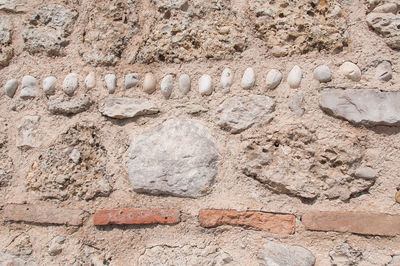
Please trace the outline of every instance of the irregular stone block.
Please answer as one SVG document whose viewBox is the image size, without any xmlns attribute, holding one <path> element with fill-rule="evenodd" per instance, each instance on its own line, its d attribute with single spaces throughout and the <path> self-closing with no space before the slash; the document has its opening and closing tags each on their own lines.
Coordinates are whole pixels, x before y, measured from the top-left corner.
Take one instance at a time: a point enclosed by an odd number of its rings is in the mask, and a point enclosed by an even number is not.
<svg viewBox="0 0 400 266">
<path fill-rule="evenodd" d="M 25 116 L 23 119 L 22 123 L 18 126 L 18 130 L 17 141 L 16 140 L 17 147 L 26 149 L 39 147 L 40 145 L 39 123 L 40 117 L 38 116 Z"/>
<path fill-rule="evenodd" d="M 362 252 L 359 250 L 353 248 L 347 243 L 342 243 L 344 244 L 336 245 L 329 253 L 329 257 L 330 255 L 332 265 L 358 265 L 358 264 L 362 258 Z"/>
<path fill-rule="evenodd" d="M 49 100 L 48 105 L 48 110 L 53 114 L 69 115 L 73 115 L 78 113 L 83 112 L 89 109 L 92 103 L 91 99 L 87 97 L 85 98 L 74 98 L 69 100 L 62 98 L 58 98 Z"/>
<path fill-rule="evenodd" d="M 173 209 L 155 209 L 151 210 L 145 209 L 131 209 L 124 208 L 120 209 L 112 209 L 98 210 L 94 215 L 94 225 L 108 225 L 112 224 L 121 225 L 139 225 L 162 224 L 176 224 L 180 222 L 180 211 Z"/>
<path fill-rule="evenodd" d="M 101 113 L 106 116 L 113 118 L 122 119 L 131 118 L 144 115 L 149 115 L 158 113 L 159 109 L 152 103 L 146 100 L 131 98 L 107 98 L 102 101 L 99 108 Z"/>
<path fill-rule="evenodd" d="M 274 242 L 271 241 L 263 245 L 263 247 L 259 249 L 257 256 L 261 265 L 266 266 L 270 266 L 274 265 L 279 266 L 313 266 L 316 260 L 313 254 L 307 249 L 303 247 L 299 246 L 294 246 L 286 244 Z"/>
</svg>

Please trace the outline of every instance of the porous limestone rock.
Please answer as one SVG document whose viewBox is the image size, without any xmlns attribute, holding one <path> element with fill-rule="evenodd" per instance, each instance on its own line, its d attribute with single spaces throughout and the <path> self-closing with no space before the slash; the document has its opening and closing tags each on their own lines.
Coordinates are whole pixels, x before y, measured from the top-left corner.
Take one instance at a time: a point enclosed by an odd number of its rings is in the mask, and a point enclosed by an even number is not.
<svg viewBox="0 0 400 266">
<path fill-rule="evenodd" d="M 330 255 L 332 265 L 344 265 L 348 266 L 353 265 L 358 265 L 362 258 L 362 252 L 359 250 L 353 248 L 347 243 L 342 243 L 344 244 L 336 245 L 329 253 L 329 257 Z"/>
<path fill-rule="evenodd" d="M 14 97 L 16 91 L 18 87 L 18 80 L 16 79 L 11 79 L 7 81 L 4 87 L 5 94 L 9 97 L 11 98 Z"/>
<path fill-rule="evenodd" d="M 178 85 L 180 90 L 183 95 L 186 95 L 189 91 L 191 87 L 191 80 L 188 74 L 183 74 L 179 76 L 179 78 Z"/>
<path fill-rule="evenodd" d="M 21 85 L 22 88 L 19 96 L 24 100 L 34 98 L 38 95 L 38 80 L 34 77 L 27 75 L 29 76 L 24 76 L 22 80 Z"/>
<path fill-rule="evenodd" d="M 231 69 L 229 68 L 225 68 L 222 73 L 221 76 L 220 82 L 222 87 L 225 92 L 228 92 L 233 81 L 233 73 Z"/>
<path fill-rule="evenodd" d="M 210 76 L 206 74 L 204 75 L 202 75 L 199 80 L 199 91 L 202 96 L 207 95 L 211 95 L 213 91 L 212 82 L 211 76 Z"/>
<path fill-rule="evenodd" d="M 294 246 L 286 244 L 271 241 L 263 245 L 259 250 L 257 255 L 260 265 L 269 266 L 314 266 L 316 260 L 313 254 L 307 249 L 303 247 L 299 246 Z"/>
<path fill-rule="evenodd" d="M 209 192 L 211 186 L 217 173 L 218 153 L 215 142 L 208 128 L 197 122 L 178 118 L 174 118 L 166 121 L 154 127 L 149 128 L 140 134 L 135 134 L 132 139 L 132 142 L 126 154 L 126 167 L 133 189 L 138 192 L 146 192 L 152 194 L 167 194 L 176 196 L 196 198 Z"/>
<path fill-rule="evenodd" d="M 291 70 L 288 75 L 287 80 L 288 83 L 291 88 L 296 88 L 300 87 L 302 76 L 302 71 L 300 67 L 296 65 Z"/>
<path fill-rule="evenodd" d="M 161 92 L 165 99 L 169 99 L 169 98 L 171 95 L 173 87 L 173 76 L 171 75 L 166 75 L 162 80 L 160 86 L 161 88 Z"/>
<path fill-rule="evenodd" d="M 249 89 L 253 87 L 255 83 L 255 75 L 254 70 L 250 67 L 246 69 L 243 75 L 241 82 L 241 87 L 244 89 Z"/>
<path fill-rule="evenodd" d="M 78 88 L 78 74 L 76 73 L 69 73 L 65 78 L 63 82 L 62 88 L 65 93 L 70 96 L 72 96 L 77 88 Z"/>
<path fill-rule="evenodd" d="M 271 69 L 268 73 L 266 79 L 266 83 L 267 89 L 275 89 L 281 82 L 283 76 L 281 72 L 279 70 L 275 69 Z"/>
<path fill-rule="evenodd" d="M 141 99 L 129 98 L 105 98 L 101 103 L 99 107 L 101 113 L 105 116 L 113 118 L 122 119 L 131 118 L 139 116 L 155 114 L 159 112 L 159 110 L 154 104 L 149 101 Z"/>
<path fill-rule="evenodd" d="M 83 112 L 89 109 L 92 103 L 91 99 L 89 97 L 79 98 L 75 98 L 67 99 L 63 97 L 59 98 L 52 97 L 48 102 L 48 108 L 49 112 L 53 114 L 68 115 L 72 115 Z"/>
<path fill-rule="evenodd" d="M 2 15 L 0 15 L 0 69 L 3 67 L 8 66 L 11 60 L 14 55 L 14 50 L 12 46 L 12 30 L 13 26 L 9 17 Z M 0 3 L 0 11 L 1 9 L 1 1 Z"/>
<path fill-rule="evenodd" d="M 46 95 L 54 94 L 55 90 L 56 82 L 57 82 L 57 78 L 53 76 L 49 76 L 44 79 L 42 83 L 43 90 Z"/>
</svg>

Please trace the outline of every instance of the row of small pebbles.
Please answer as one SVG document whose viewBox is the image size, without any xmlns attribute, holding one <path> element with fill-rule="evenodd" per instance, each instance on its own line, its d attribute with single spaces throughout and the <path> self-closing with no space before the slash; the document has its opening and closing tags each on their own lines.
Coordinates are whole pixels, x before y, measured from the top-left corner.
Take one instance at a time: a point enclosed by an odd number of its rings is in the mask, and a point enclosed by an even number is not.
<svg viewBox="0 0 400 266">
<path fill-rule="evenodd" d="M 24 76 L 22 80 L 22 89 L 20 93 L 20 98 L 25 99 L 35 98 L 38 94 L 38 80 L 31 76 Z M 361 80 L 361 71 L 357 65 L 351 62 L 344 62 L 339 69 L 340 73 L 349 79 L 357 82 Z M 65 78 L 62 85 L 62 89 L 67 95 L 72 96 L 78 87 L 78 73 L 70 73 Z M 392 77 L 392 71 L 391 62 L 384 61 L 376 67 L 376 78 L 383 81 L 389 81 Z M 283 75 L 278 69 L 272 69 L 267 73 L 266 82 L 267 89 L 274 89 L 278 87 L 282 81 Z M 325 65 L 320 65 L 314 69 L 313 78 L 322 83 L 331 81 L 332 77 L 331 71 L 329 67 Z M 300 67 L 296 65 L 291 70 L 288 75 L 287 80 L 288 85 L 292 88 L 296 88 L 300 87 L 303 73 Z M 202 75 L 199 80 L 198 87 L 200 95 L 211 95 L 213 91 L 211 75 Z M 168 100 L 172 92 L 174 80 L 174 76 L 168 73 L 161 81 L 160 87 L 162 95 Z M 245 70 L 240 84 L 243 89 L 251 89 L 255 84 L 256 76 L 253 68 L 250 67 Z M 224 92 L 228 92 L 233 82 L 233 73 L 231 69 L 227 68 L 221 73 L 220 83 Z M 146 73 L 143 82 L 143 89 L 146 93 L 151 94 L 156 90 L 157 85 L 157 81 L 155 77 L 152 73 Z M 178 86 L 182 94 L 186 95 L 189 91 L 191 87 L 191 79 L 186 73 L 179 76 Z M 54 94 L 57 78 L 51 76 L 45 78 L 42 83 L 43 91 L 48 95 Z M 104 79 L 105 85 L 111 95 L 115 92 L 117 85 L 117 76 L 112 73 L 105 75 Z M 5 85 L 5 94 L 12 98 L 18 87 L 18 81 L 15 79 L 9 79 Z M 125 88 L 128 89 L 136 86 L 139 81 L 139 77 L 138 73 L 130 73 L 125 76 Z M 95 73 L 90 72 L 85 79 L 85 87 L 89 89 L 96 87 L 96 82 Z"/>
</svg>

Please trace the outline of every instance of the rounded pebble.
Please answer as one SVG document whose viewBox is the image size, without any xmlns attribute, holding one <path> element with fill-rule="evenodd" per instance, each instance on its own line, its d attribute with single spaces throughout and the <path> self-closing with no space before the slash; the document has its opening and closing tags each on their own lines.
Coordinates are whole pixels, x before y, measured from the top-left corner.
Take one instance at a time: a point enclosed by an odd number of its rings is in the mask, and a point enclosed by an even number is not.
<svg viewBox="0 0 400 266">
<path fill-rule="evenodd" d="M 16 91 L 18 87 L 18 80 L 16 79 L 11 79 L 7 81 L 4 87 L 5 93 L 8 97 L 12 98 L 15 94 Z"/>
<path fill-rule="evenodd" d="M 96 85 L 96 79 L 95 74 L 94 72 L 91 72 L 86 76 L 85 80 L 85 84 L 86 88 L 91 89 L 95 87 Z"/>
<path fill-rule="evenodd" d="M 132 88 L 132 87 L 136 86 L 136 85 L 138 82 L 139 78 L 138 73 L 130 73 L 125 76 L 125 88 L 128 89 Z"/>
<path fill-rule="evenodd" d="M 354 81 L 360 81 L 361 79 L 361 71 L 357 65 L 351 62 L 346 62 L 342 64 L 339 70 L 344 76 Z"/>
<path fill-rule="evenodd" d="M 76 73 L 69 73 L 65 78 L 63 82 L 63 86 L 62 88 L 65 93 L 70 96 L 72 96 L 77 88 L 78 88 L 78 74 Z"/>
<path fill-rule="evenodd" d="M 391 63 L 387 61 L 384 61 L 378 65 L 376 69 L 376 78 L 379 80 L 386 81 L 390 81 L 388 80 L 392 79 L 392 67 Z"/>
<path fill-rule="evenodd" d="M 267 89 L 275 89 L 281 82 L 283 76 L 281 72 L 279 70 L 275 69 L 271 69 L 268 73 L 266 79 L 266 83 Z"/>
<path fill-rule="evenodd" d="M 172 92 L 173 86 L 173 76 L 171 75 L 167 75 L 162 79 L 161 84 L 161 92 L 163 95 L 165 99 L 169 99 L 170 96 Z"/>
<path fill-rule="evenodd" d="M 153 74 L 151 73 L 146 73 L 144 77 L 143 85 L 143 89 L 146 93 L 151 94 L 156 90 L 156 80 Z"/>
<path fill-rule="evenodd" d="M 254 86 L 255 82 L 255 75 L 254 70 L 250 67 L 246 69 L 243 75 L 241 83 L 241 87 L 244 89 L 249 89 Z"/>
<path fill-rule="evenodd" d="M 327 82 L 331 81 L 331 72 L 329 67 L 325 65 L 321 65 L 314 69 L 313 75 L 314 79 L 315 79 L 321 82 Z"/>
<path fill-rule="evenodd" d="M 294 66 L 290 72 L 289 72 L 287 80 L 288 83 L 291 88 L 297 88 L 300 86 L 302 77 L 302 71 L 300 67 L 296 65 L 297 66 Z"/>
<path fill-rule="evenodd" d="M 212 87 L 212 81 L 211 76 L 210 76 L 206 74 L 204 76 L 203 74 L 199 80 L 199 91 L 201 95 L 211 95 L 213 90 Z"/>
<path fill-rule="evenodd" d="M 20 98 L 24 99 L 28 99 L 36 97 L 38 93 L 37 86 L 38 86 L 38 82 L 36 78 L 32 76 L 26 75 L 28 76 L 24 76 L 21 83 L 22 87 L 22 89 L 20 93 Z"/>
<path fill-rule="evenodd" d="M 220 79 L 221 85 L 222 87 L 225 92 L 229 92 L 230 87 L 232 84 L 233 78 L 233 74 L 230 68 L 225 68 L 222 73 L 221 76 L 221 81 Z"/>
<path fill-rule="evenodd" d="M 115 92 L 116 86 L 116 75 L 114 74 L 106 74 L 104 79 L 105 79 L 106 86 L 110 94 L 113 94 Z"/>
<path fill-rule="evenodd" d="M 55 90 L 56 83 L 57 81 L 56 77 L 52 76 L 49 76 L 44 79 L 42 83 L 43 90 L 46 95 L 54 94 Z"/>
<path fill-rule="evenodd" d="M 188 93 L 191 87 L 191 81 L 189 75 L 185 74 L 181 74 L 179 78 L 179 88 L 182 94 L 185 95 Z"/>
</svg>

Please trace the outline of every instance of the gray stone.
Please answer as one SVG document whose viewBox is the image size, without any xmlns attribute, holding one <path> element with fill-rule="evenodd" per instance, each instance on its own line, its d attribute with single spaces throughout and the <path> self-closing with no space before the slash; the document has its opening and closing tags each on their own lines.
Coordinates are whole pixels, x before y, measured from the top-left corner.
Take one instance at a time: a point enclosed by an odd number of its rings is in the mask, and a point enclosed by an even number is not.
<svg viewBox="0 0 400 266">
<path fill-rule="evenodd" d="M 24 12 L 26 11 L 26 0 L 0 0 L 0 10 L 4 10 L 3 11 L 15 13 Z"/>
<path fill-rule="evenodd" d="M 253 87 L 255 83 L 255 75 L 254 70 L 250 67 L 246 69 L 243 75 L 241 82 L 241 87 L 244 89 L 249 89 Z"/>
<path fill-rule="evenodd" d="M 56 236 L 47 244 L 48 250 L 49 255 L 54 256 L 55 256 L 61 253 L 64 247 L 65 237 L 61 236 Z"/>
<path fill-rule="evenodd" d="M 296 65 L 297 66 L 294 66 L 290 72 L 289 72 L 287 80 L 288 83 L 291 88 L 296 88 L 300 87 L 302 76 L 302 71 L 300 67 Z"/>
<path fill-rule="evenodd" d="M 104 79 L 105 79 L 106 86 L 108 90 L 109 93 L 112 94 L 115 92 L 116 86 L 117 85 L 116 76 L 115 74 L 106 74 Z"/>
<path fill-rule="evenodd" d="M 196 122 L 189 120 L 176 118 L 168 120 L 161 124 L 148 129 L 143 133 L 139 135 L 135 135 L 129 149 L 126 154 L 126 168 L 130 178 L 133 189 L 138 192 L 147 192 L 153 194 L 166 194 L 184 197 L 192 197 L 196 198 L 205 194 L 209 191 L 212 184 L 217 173 L 218 153 L 215 142 L 208 128 Z"/>
<path fill-rule="evenodd" d="M 361 71 L 357 65 L 351 62 L 344 62 L 339 69 L 340 72 L 346 77 L 354 81 L 360 81 L 361 79 Z"/>
<path fill-rule="evenodd" d="M 336 245 L 329 253 L 331 260 L 332 265 L 337 266 L 345 266 L 358 265 L 358 264 L 362 258 L 362 252 L 359 250 L 353 248 L 348 244 L 346 243 L 342 243 L 344 244 Z"/>
<path fill-rule="evenodd" d="M 372 89 L 348 89 L 344 90 L 338 89 L 325 89 L 321 95 L 321 99 L 320 106 L 327 114 L 350 121 L 355 124 L 360 124 L 370 126 L 382 125 L 391 126 L 400 126 L 400 120 L 400 96 L 400 92 L 383 92 Z"/>
<path fill-rule="evenodd" d="M 228 131 L 234 134 L 239 133 L 255 125 L 261 125 L 270 121 L 273 117 L 273 113 L 275 109 L 275 103 L 270 97 L 262 95 L 251 95 L 247 96 L 235 96 L 227 99 L 217 108 L 217 112 L 219 115 L 218 125 L 223 129 Z"/>
<path fill-rule="evenodd" d="M 78 164 L 81 158 L 81 152 L 77 149 L 76 148 L 72 150 L 69 156 L 70 159 L 76 164 Z"/>
<path fill-rule="evenodd" d="M 179 88 L 182 94 L 185 95 L 188 93 L 191 87 L 191 80 L 189 76 L 190 75 L 185 74 L 181 74 L 179 78 Z"/>
<path fill-rule="evenodd" d="M 132 87 L 136 86 L 137 82 L 138 84 L 139 78 L 138 73 L 130 73 L 125 76 L 125 88 L 128 89 L 132 88 Z"/>
<path fill-rule="evenodd" d="M 378 6 L 375 8 L 374 8 L 372 12 L 377 13 L 389 13 L 396 14 L 398 10 L 398 5 L 395 3 L 385 3 L 385 4 Z"/>
<path fill-rule="evenodd" d="M 5 266 L 36 266 L 37 264 L 33 261 L 28 261 L 16 256 L 6 253 L 0 252 L 0 265 Z M 1 6 L 1 0 L 0 1 L 0 8 Z"/>
<path fill-rule="evenodd" d="M 57 81 L 56 77 L 52 76 L 49 76 L 44 79 L 42 83 L 43 90 L 46 95 L 54 94 L 55 90 L 56 83 Z"/>
<path fill-rule="evenodd" d="M 303 103 L 304 99 L 303 94 L 302 92 L 298 92 L 292 99 L 289 104 L 289 109 L 293 112 L 298 116 L 300 117 L 304 114 L 305 110 L 303 106 L 304 105 Z"/>
<path fill-rule="evenodd" d="M 66 99 L 62 97 L 60 98 L 51 98 L 48 103 L 48 109 L 52 114 L 67 115 L 72 115 L 80 113 L 85 111 L 89 109 L 92 104 L 92 102 L 90 98 L 86 97 L 82 98 L 78 98 Z"/>
<path fill-rule="evenodd" d="M 392 79 L 392 67 L 391 63 L 387 61 L 384 61 L 378 65 L 376 69 L 376 75 L 375 75 L 378 80 L 386 81 L 390 81 L 388 80 Z"/>
<path fill-rule="evenodd" d="M 266 79 L 266 83 L 267 89 L 275 89 L 281 82 L 283 76 L 281 72 L 279 70 L 275 69 L 271 69 L 268 73 Z"/>
<path fill-rule="evenodd" d="M 270 266 L 313 266 L 315 263 L 315 258 L 313 254 L 307 249 L 303 247 L 299 246 L 293 246 L 286 244 L 274 242 L 269 242 L 263 245 L 263 247 L 259 249 L 257 256 L 261 265 Z"/>
<path fill-rule="evenodd" d="M 156 90 L 156 83 L 157 83 L 156 79 L 152 73 L 146 73 L 144 77 L 143 85 L 143 89 L 146 93 L 151 94 Z"/>
<path fill-rule="evenodd" d="M 40 146 L 40 145 L 39 122 L 40 118 L 39 116 L 25 116 L 22 121 L 18 127 L 18 131 L 16 143 L 17 147 L 23 149 L 35 148 Z"/>
<path fill-rule="evenodd" d="M 63 90 L 67 95 L 72 96 L 77 88 L 78 88 L 78 74 L 76 73 L 69 73 L 65 78 L 63 82 Z"/>
<path fill-rule="evenodd" d="M 203 74 L 199 80 L 199 91 L 202 96 L 207 95 L 211 95 L 213 91 L 212 82 L 211 76 L 205 74 L 204 76 Z"/>
<path fill-rule="evenodd" d="M 113 118 L 121 119 L 137 117 L 138 116 L 155 114 L 159 112 L 159 109 L 152 103 L 146 100 L 141 99 L 129 98 L 105 98 L 100 105 L 100 112 L 104 115 Z"/>
<path fill-rule="evenodd" d="M 20 94 L 20 98 L 25 99 L 23 100 L 34 98 L 38 95 L 38 83 L 37 79 L 31 76 L 24 76 L 21 84 L 22 88 Z"/>
<path fill-rule="evenodd" d="M 373 168 L 369 167 L 362 167 L 355 170 L 355 176 L 360 178 L 368 180 L 375 179 L 376 177 L 376 172 Z"/>
<path fill-rule="evenodd" d="M 95 87 L 96 85 L 96 77 L 94 72 L 91 72 L 86 76 L 85 81 L 85 85 L 87 89 L 91 89 Z"/>
<path fill-rule="evenodd" d="M 8 97 L 13 98 L 18 87 L 18 80 L 16 79 L 11 79 L 7 81 L 4 87 L 5 93 Z"/>
<path fill-rule="evenodd" d="M 2 15 L 0 15 L 0 68 L 4 67 L 9 65 L 9 63 L 14 55 L 14 50 L 12 46 L 12 38 L 13 32 L 12 30 L 13 26 L 11 21 L 8 16 Z M 0 5 L 1 7 L 1 2 Z"/>
<path fill-rule="evenodd" d="M 329 67 L 325 65 L 321 65 L 316 68 L 315 69 L 313 73 L 313 77 L 317 80 L 321 82 L 327 82 L 331 81 L 331 72 Z"/>
<path fill-rule="evenodd" d="M 161 92 L 165 99 L 169 99 L 172 92 L 173 86 L 173 76 L 171 75 L 167 75 L 162 79 L 161 84 Z"/>
<path fill-rule="evenodd" d="M 372 12 L 367 15 L 366 20 L 369 27 L 373 29 L 373 30 L 384 38 L 384 40 L 389 47 L 393 49 L 400 49 L 400 33 L 399 29 L 400 25 L 400 14 L 386 13 Z"/>
<path fill-rule="evenodd" d="M 225 92 L 228 92 L 233 81 L 233 73 L 230 68 L 225 68 L 222 73 L 221 76 L 221 81 L 220 79 L 221 85 L 222 87 Z"/>
<path fill-rule="evenodd" d="M 400 264 L 400 255 L 396 255 L 392 257 L 392 261 L 388 264 L 386 265 L 389 266 L 399 266 Z"/>
</svg>

